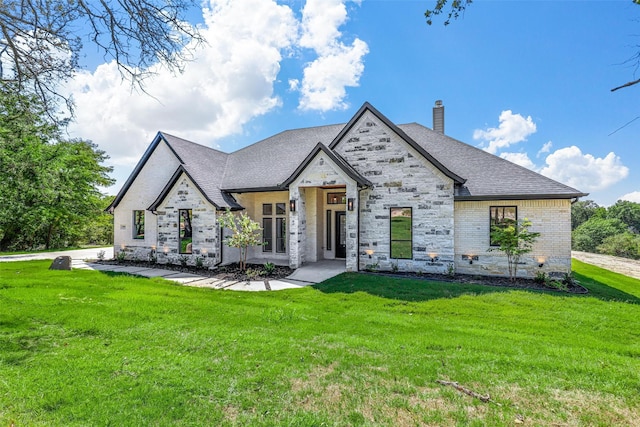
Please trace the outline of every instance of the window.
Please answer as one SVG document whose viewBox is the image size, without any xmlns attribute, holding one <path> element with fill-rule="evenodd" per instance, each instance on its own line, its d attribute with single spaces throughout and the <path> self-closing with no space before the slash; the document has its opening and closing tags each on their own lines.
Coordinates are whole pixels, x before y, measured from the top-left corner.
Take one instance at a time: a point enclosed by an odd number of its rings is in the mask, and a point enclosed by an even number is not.
<svg viewBox="0 0 640 427">
<path fill-rule="evenodd" d="M 346 194 L 345 192 L 342 192 L 338 193 L 327 193 L 327 204 L 345 204 L 347 200 L 346 198 Z"/>
<path fill-rule="evenodd" d="M 286 218 L 281 218 L 276 218 L 276 253 L 286 253 Z"/>
<path fill-rule="evenodd" d="M 181 254 L 192 254 L 192 237 L 193 233 L 192 224 L 192 209 L 179 209 L 179 246 Z"/>
<path fill-rule="evenodd" d="M 263 227 L 263 240 L 264 244 L 262 250 L 264 252 L 273 252 L 275 242 L 275 253 L 286 253 L 286 203 L 275 203 L 275 222 L 274 224 L 273 209 L 273 204 L 263 204 L 262 210 L 263 216 L 262 229 Z"/>
<path fill-rule="evenodd" d="M 263 225 L 262 223 L 263 231 L 263 241 L 264 243 L 262 248 L 263 252 L 273 252 L 273 218 L 263 218 Z"/>
<path fill-rule="evenodd" d="M 145 231 L 145 210 L 133 210 L 133 239 L 144 239 Z"/>
<path fill-rule="evenodd" d="M 505 228 L 509 226 L 517 223 L 517 206 L 490 206 L 490 233 L 493 227 L 498 227 Z M 490 238 L 490 246 L 497 246 L 497 244 Z"/>
<path fill-rule="evenodd" d="M 412 208 L 390 208 L 390 238 L 391 252 L 390 257 L 397 259 L 412 259 Z"/>
<path fill-rule="evenodd" d="M 332 248 L 332 230 L 331 223 L 332 211 L 327 209 L 326 214 L 326 250 L 331 252 Z"/>
</svg>

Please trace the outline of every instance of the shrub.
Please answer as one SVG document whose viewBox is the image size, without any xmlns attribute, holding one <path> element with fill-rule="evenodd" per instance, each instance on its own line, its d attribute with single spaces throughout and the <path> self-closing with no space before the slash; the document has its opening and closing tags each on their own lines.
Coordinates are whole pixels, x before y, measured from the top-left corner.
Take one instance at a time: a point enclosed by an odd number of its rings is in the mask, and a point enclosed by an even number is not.
<svg viewBox="0 0 640 427">
<path fill-rule="evenodd" d="M 491 232 L 491 241 L 497 243 L 498 247 L 489 248 L 489 251 L 498 250 L 505 253 L 507 257 L 509 277 L 512 282 L 516 279 L 518 263 L 522 255 L 531 252 L 533 244 L 541 233 L 528 231 L 532 224 L 527 218 L 515 224 L 511 224 L 505 227 L 494 226 Z"/>
<path fill-rule="evenodd" d="M 271 275 L 275 270 L 275 264 L 270 262 L 266 262 L 263 266 L 264 272 L 267 275 Z"/>
<path fill-rule="evenodd" d="M 597 246 L 597 250 L 599 253 L 616 256 L 634 259 L 640 259 L 640 235 L 627 232 L 611 236 L 604 239 L 601 244 Z"/>
<path fill-rule="evenodd" d="M 572 233 L 572 248 L 575 250 L 590 252 L 596 252 L 598 246 L 602 244 L 604 240 L 608 237 L 625 232 L 627 228 L 626 224 L 618 219 L 612 218 L 607 218 L 593 217 L 575 229 Z"/>
</svg>

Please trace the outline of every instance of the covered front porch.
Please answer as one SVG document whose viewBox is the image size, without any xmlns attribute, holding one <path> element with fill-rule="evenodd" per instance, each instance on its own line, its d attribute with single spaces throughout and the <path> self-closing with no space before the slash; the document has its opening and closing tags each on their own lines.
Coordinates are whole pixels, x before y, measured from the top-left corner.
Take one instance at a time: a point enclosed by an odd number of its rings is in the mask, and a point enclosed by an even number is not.
<svg viewBox="0 0 640 427">
<path fill-rule="evenodd" d="M 358 271 L 358 211 L 360 190 L 370 183 L 349 167 L 325 146 L 319 143 L 316 148 L 284 184 L 288 186 L 290 199 L 289 208 L 289 259 L 291 268 L 298 268 L 306 263 L 317 262 L 323 260 L 344 260 L 345 271 Z"/>
</svg>

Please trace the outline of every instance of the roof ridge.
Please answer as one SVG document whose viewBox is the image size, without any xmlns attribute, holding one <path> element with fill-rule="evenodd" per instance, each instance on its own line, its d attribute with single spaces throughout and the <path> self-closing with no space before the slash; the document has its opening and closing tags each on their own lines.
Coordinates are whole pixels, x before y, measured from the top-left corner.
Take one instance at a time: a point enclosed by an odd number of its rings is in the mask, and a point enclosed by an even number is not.
<svg viewBox="0 0 640 427">
<path fill-rule="evenodd" d="M 223 154 L 227 155 L 231 154 L 221 150 L 213 148 L 203 144 L 192 141 L 167 133 L 168 132 L 159 131 L 160 134 L 164 137 L 168 136 L 179 141 L 191 144 L 196 146 Z M 169 143 L 169 141 L 166 142 Z"/>
</svg>

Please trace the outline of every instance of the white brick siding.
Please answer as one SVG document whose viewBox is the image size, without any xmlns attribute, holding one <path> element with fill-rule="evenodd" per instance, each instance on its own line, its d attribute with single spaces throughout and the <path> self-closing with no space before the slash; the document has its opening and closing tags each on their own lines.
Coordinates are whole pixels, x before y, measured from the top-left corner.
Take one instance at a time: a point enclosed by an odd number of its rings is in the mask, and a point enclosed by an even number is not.
<svg viewBox="0 0 640 427">
<path fill-rule="evenodd" d="M 571 200 L 522 200 L 518 201 L 455 201 L 455 236 L 456 256 L 455 263 L 457 272 L 467 274 L 508 276 L 507 259 L 500 251 L 489 252 L 490 214 L 490 206 L 517 206 L 518 220 L 529 219 L 532 223 L 530 231 L 542 233 L 535 244 L 531 253 L 524 256 L 518 266 L 518 276 L 534 277 L 538 271 L 553 272 L 569 272 L 571 267 Z M 472 264 L 462 259 L 462 255 L 477 255 L 479 259 Z M 538 267 L 539 259 L 544 261 L 544 267 Z"/>
</svg>

